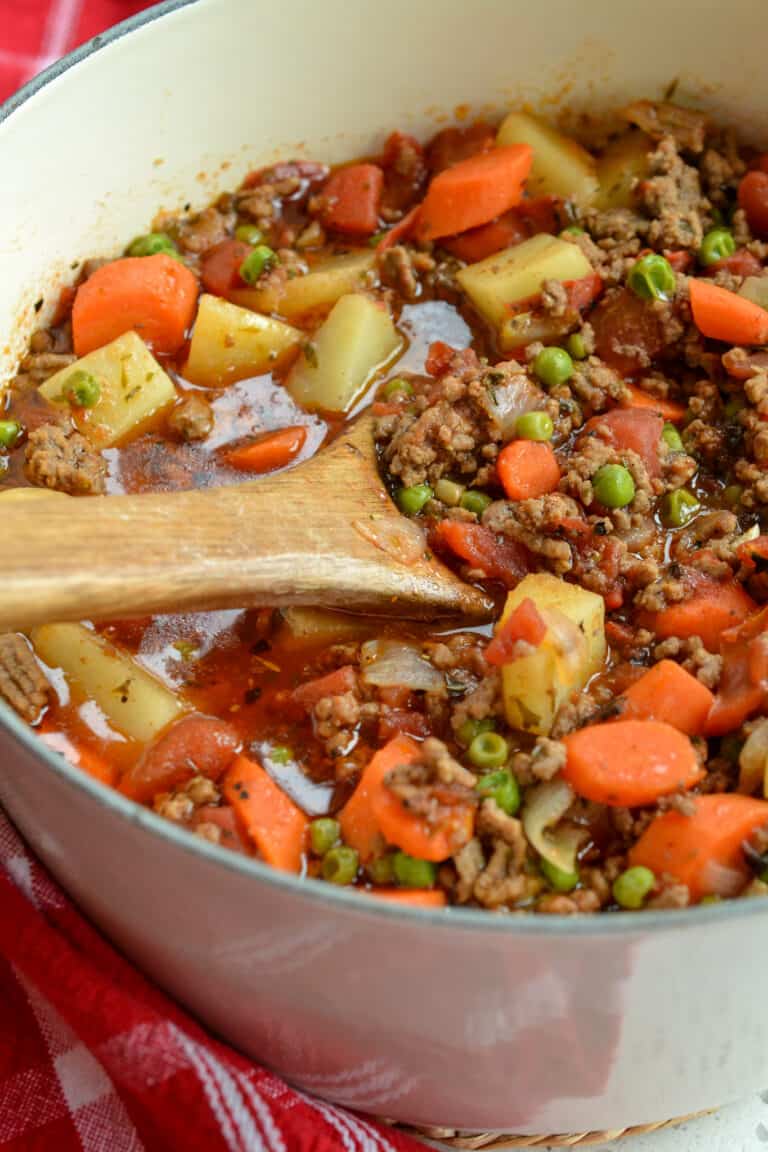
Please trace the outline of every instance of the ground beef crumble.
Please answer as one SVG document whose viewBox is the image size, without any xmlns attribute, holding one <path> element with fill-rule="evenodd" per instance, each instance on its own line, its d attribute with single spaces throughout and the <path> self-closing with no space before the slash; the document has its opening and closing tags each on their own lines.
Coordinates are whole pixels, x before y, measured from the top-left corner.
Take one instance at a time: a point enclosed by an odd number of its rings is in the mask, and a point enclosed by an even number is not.
<svg viewBox="0 0 768 1152">
<path fill-rule="evenodd" d="M 24 637 L 16 633 L 0 634 L 0 694 L 27 723 L 36 723 L 47 704 L 50 692 L 50 686 L 31 649 L 29 644 Z"/>
<path fill-rule="evenodd" d="M 25 464 L 27 477 L 32 484 L 75 495 L 96 495 L 104 492 L 107 466 L 103 458 L 79 432 L 66 430 L 58 425 L 44 424 L 30 432 L 25 451 Z"/>
</svg>

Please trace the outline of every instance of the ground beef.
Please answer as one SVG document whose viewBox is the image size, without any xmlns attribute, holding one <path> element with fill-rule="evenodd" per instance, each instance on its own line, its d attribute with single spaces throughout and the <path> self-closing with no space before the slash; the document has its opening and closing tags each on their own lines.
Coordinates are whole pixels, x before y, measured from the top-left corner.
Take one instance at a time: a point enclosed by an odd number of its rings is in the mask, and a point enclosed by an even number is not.
<svg viewBox="0 0 768 1152">
<path fill-rule="evenodd" d="M 675 659 L 688 671 L 695 676 L 709 689 L 715 690 L 719 682 L 722 666 L 722 659 L 719 655 L 708 651 L 698 636 L 687 638 L 670 637 L 657 644 L 653 652 L 654 660 Z"/>
<path fill-rule="evenodd" d="M 38 386 L 44 383 L 52 376 L 75 362 L 76 357 L 73 353 L 47 352 L 31 353 L 22 359 L 20 367 L 24 386 Z M 18 385 L 19 376 L 14 383 Z"/>
<path fill-rule="evenodd" d="M 104 493 L 107 464 L 100 455 L 79 432 L 68 431 L 56 425 L 45 424 L 30 432 L 25 453 L 25 468 L 28 479 L 36 486 L 45 487 L 74 495 L 91 495 Z"/>
<path fill-rule="evenodd" d="M 323 742 L 327 754 L 332 757 L 342 756 L 351 749 L 354 741 L 354 730 L 361 719 L 362 711 L 360 702 L 354 692 L 347 692 L 339 695 L 323 697 L 315 704 L 313 710 L 315 734 L 319 740 Z M 370 715 L 371 709 L 366 710 Z"/>
<path fill-rule="evenodd" d="M 624 398 L 626 390 L 623 378 L 596 356 L 590 356 L 587 360 L 577 363 L 569 385 L 572 393 L 594 413 L 603 411 L 613 403 Z"/>
<path fill-rule="evenodd" d="M 35 723 L 48 702 L 50 687 L 28 643 L 22 636 L 15 633 L 0 634 L 0 694 L 27 723 Z"/>
<path fill-rule="evenodd" d="M 419 817 L 429 826 L 435 828 L 446 825 L 457 806 L 476 806 L 478 798 L 474 788 L 477 778 L 459 763 L 451 754 L 445 744 L 431 736 L 421 744 L 421 758 L 416 762 L 393 768 L 385 777 L 385 785 L 399 798 L 405 809 Z M 463 846 L 456 833 L 455 851 L 459 851 Z"/>
<path fill-rule="evenodd" d="M 671 137 L 677 149 L 698 153 L 703 151 L 709 120 L 705 114 L 670 103 L 645 100 L 639 100 L 629 105 L 624 112 L 625 118 L 638 127 L 653 139 L 658 141 Z"/>
<path fill-rule="evenodd" d="M 318 220 L 312 220 L 300 233 L 295 242 L 295 247 L 300 250 L 316 248 L 323 246 L 326 241 L 326 235 L 324 230 Z"/>
<path fill-rule="evenodd" d="M 710 220 L 710 203 L 702 193 L 698 170 L 686 164 L 679 155 L 677 145 L 673 137 L 665 135 L 649 158 L 650 177 L 641 183 L 639 190 L 641 204 L 651 220 L 647 233 L 648 241 L 654 248 L 698 250 Z"/>
<path fill-rule="evenodd" d="M 480 720 L 499 715 L 503 710 L 501 698 L 501 688 L 500 675 L 497 670 L 492 670 L 480 682 L 475 689 L 461 699 L 454 707 L 452 712 L 451 723 L 453 730 L 457 732 L 467 720 Z"/>
<path fill-rule="evenodd" d="M 205 776 L 197 775 L 182 786 L 171 792 L 159 794 L 155 797 L 153 807 L 158 814 L 171 821 L 185 823 L 190 820 L 197 808 L 205 806 L 218 804 L 221 798 L 221 794 L 213 781 Z"/>
<path fill-rule="evenodd" d="M 569 496 L 558 493 L 550 494 L 516 502 L 498 501 L 490 505 L 483 515 L 483 524 L 495 533 L 522 544 L 534 554 L 545 567 L 558 575 L 562 575 L 570 570 L 573 564 L 572 546 L 563 527 L 564 520 L 578 523 L 583 520 L 581 507 Z"/>
<path fill-rule="evenodd" d="M 690 903 L 690 892 L 687 886 L 683 884 L 667 881 L 662 886 L 658 893 L 649 900 L 645 906 L 649 910 L 657 910 L 678 909 L 687 907 Z"/>
<path fill-rule="evenodd" d="M 236 217 L 234 212 L 223 213 L 214 207 L 210 207 L 190 218 L 182 220 L 176 227 L 176 237 L 180 248 L 186 252 L 199 255 L 228 238 L 234 228 Z"/>
<path fill-rule="evenodd" d="M 426 253 L 420 252 L 404 245 L 396 245 L 385 250 L 377 255 L 377 266 L 382 283 L 398 292 L 406 301 L 416 300 L 421 293 L 420 276 L 435 269 L 436 263 L 433 257 Z"/>
<path fill-rule="evenodd" d="M 212 430 L 214 421 L 213 409 L 208 401 L 201 394 L 191 393 L 181 399 L 172 409 L 167 421 L 169 430 L 183 441 L 197 441 L 205 439 Z"/>
</svg>

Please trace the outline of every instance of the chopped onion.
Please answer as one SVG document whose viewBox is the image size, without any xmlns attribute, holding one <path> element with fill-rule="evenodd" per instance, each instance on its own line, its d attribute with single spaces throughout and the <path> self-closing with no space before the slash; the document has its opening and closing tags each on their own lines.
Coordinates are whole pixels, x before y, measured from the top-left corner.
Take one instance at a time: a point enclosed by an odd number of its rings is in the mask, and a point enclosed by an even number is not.
<svg viewBox="0 0 768 1152">
<path fill-rule="evenodd" d="M 588 649 L 586 637 L 574 620 L 558 609 L 554 608 L 547 608 L 539 611 L 546 624 L 550 640 L 567 665 L 572 667 L 576 672 L 585 665 L 588 660 Z"/>
<path fill-rule="evenodd" d="M 768 309 L 768 276 L 747 276 L 739 290 L 739 295 L 764 308 Z"/>
<path fill-rule="evenodd" d="M 578 849 L 587 837 L 586 830 L 573 827 L 564 827 L 553 834 L 551 830 L 565 814 L 574 800 L 574 793 L 565 781 L 556 779 L 542 783 L 528 792 L 522 815 L 522 823 L 527 839 L 539 854 L 551 864 L 566 872 L 575 872 Z"/>
<path fill-rule="evenodd" d="M 361 675 L 364 682 L 380 687 L 404 686 L 413 691 L 439 691 L 445 684 L 443 675 L 421 656 L 419 650 L 415 647 L 392 640 L 380 639 L 366 642 L 361 648 Z"/>
<path fill-rule="evenodd" d="M 546 399 L 545 394 L 522 373 L 513 377 L 506 383 L 497 386 L 488 384 L 489 402 L 489 410 L 494 419 L 500 424 L 505 439 L 513 433 L 515 424 L 519 416 L 532 410 L 542 408 Z"/>
<path fill-rule="evenodd" d="M 742 747 L 739 758 L 739 766 L 740 770 L 738 788 L 739 792 L 748 795 L 753 795 L 758 788 L 762 785 L 763 796 L 768 796 L 768 720 L 762 720 L 753 730 Z"/>
<path fill-rule="evenodd" d="M 379 519 L 357 520 L 353 525 L 362 536 L 395 560 L 406 565 L 412 565 L 423 556 L 425 549 L 425 533 L 420 525 L 404 516 L 397 521 L 390 516 Z"/>
<path fill-rule="evenodd" d="M 713 860 L 709 860 L 703 869 L 701 879 L 701 888 L 704 893 L 724 897 L 734 897 L 743 889 L 747 881 L 746 871 L 727 867 Z"/>
</svg>

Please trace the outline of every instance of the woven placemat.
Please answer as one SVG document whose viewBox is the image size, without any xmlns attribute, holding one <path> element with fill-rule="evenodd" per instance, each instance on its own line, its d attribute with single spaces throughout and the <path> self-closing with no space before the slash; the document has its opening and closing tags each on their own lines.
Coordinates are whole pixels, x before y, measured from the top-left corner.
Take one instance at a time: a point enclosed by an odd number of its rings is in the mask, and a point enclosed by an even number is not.
<svg viewBox="0 0 768 1152">
<path fill-rule="evenodd" d="M 418 1139 L 426 1139 L 438 1142 L 456 1149 L 475 1150 L 483 1149 L 487 1152 L 501 1152 L 506 1149 L 545 1148 L 582 1148 L 599 1145 L 629 1137 L 646 1135 L 663 1129 L 673 1127 L 702 1116 L 712 1114 L 712 1109 L 673 1119 L 612 1130 L 593 1131 L 573 1134 L 524 1135 L 489 1132 L 470 1134 L 452 1128 L 424 1127 L 397 1125 L 399 1129 Z"/>
</svg>

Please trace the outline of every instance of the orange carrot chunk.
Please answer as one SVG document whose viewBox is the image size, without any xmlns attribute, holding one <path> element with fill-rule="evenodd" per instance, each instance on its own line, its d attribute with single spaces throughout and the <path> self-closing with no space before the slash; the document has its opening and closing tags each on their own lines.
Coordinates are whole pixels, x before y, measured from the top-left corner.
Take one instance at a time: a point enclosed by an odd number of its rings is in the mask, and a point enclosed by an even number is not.
<svg viewBox="0 0 768 1152">
<path fill-rule="evenodd" d="M 694 322 L 702 335 L 732 344 L 757 345 L 768 342 L 768 311 L 748 299 L 705 280 L 693 279 L 688 281 L 691 306 Z"/>
<path fill-rule="evenodd" d="M 445 907 L 447 903 L 446 895 L 442 890 L 372 888 L 364 890 L 366 894 L 387 902 L 402 904 L 406 906 L 428 908 Z"/>
<path fill-rule="evenodd" d="M 183 344 L 194 317 L 198 291 L 198 280 L 182 262 L 162 253 L 147 257 L 130 257 L 111 262 L 101 267 L 78 288 L 72 311 L 73 340 L 76 354 L 82 356 L 108 343 L 132 329 L 158 352 L 170 354 L 177 351 Z"/>
<path fill-rule="evenodd" d="M 263 860 L 276 869 L 297 873 L 301 871 L 305 846 L 308 819 L 279 786 L 257 762 L 241 755 L 228 771 L 223 782 L 223 793 L 232 806 Z"/>
<path fill-rule="evenodd" d="M 306 427 L 299 425 L 278 430 L 261 437 L 251 443 L 230 451 L 226 455 L 227 464 L 238 470 L 258 474 L 272 471 L 287 465 L 299 454 L 306 440 Z"/>
<path fill-rule="evenodd" d="M 743 842 L 755 829 L 768 822 L 768 802 L 730 793 L 692 797 L 696 809 L 690 817 L 672 809 L 656 818 L 629 852 L 629 864 L 648 867 L 659 877 L 666 874 L 688 887 L 694 901 L 711 894 L 735 895 L 748 880 L 749 872 L 742 849 Z"/>
<path fill-rule="evenodd" d="M 674 661 L 662 660 L 637 679 L 623 695 L 627 706 L 625 715 L 643 719 L 650 719 L 667 723 L 689 735 L 697 735 L 703 732 L 714 698 L 713 693 L 697 679 Z"/>
<path fill-rule="evenodd" d="M 621 720 L 586 727 L 564 737 L 567 759 L 562 774 L 579 796 L 606 805 L 628 807 L 649 804 L 681 788 L 690 788 L 704 776 L 689 739 L 682 733 L 668 724 L 651 720 Z"/>
<path fill-rule="evenodd" d="M 419 240 L 426 241 L 454 235 L 490 222 L 519 203 L 522 197 L 524 183 L 529 173 L 533 155 L 531 148 L 525 143 L 496 148 L 468 158 L 439 173 L 431 182 L 421 208 L 417 229 Z"/>
<path fill-rule="evenodd" d="M 560 480 L 560 470 L 554 451 L 549 443 L 520 439 L 508 444 L 500 453 L 497 460 L 497 470 L 501 483 L 508 498 L 512 500 L 523 500 L 544 495 L 555 490 Z"/>
<path fill-rule="evenodd" d="M 624 384 L 629 394 L 628 407 L 646 409 L 657 413 L 670 423 L 679 423 L 684 419 L 687 410 L 684 405 L 669 400 L 656 397 L 631 384 Z"/>
<path fill-rule="evenodd" d="M 357 850 L 363 862 L 367 861 L 382 844 L 382 835 L 378 820 L 373 810 L 372 795 L 384 787 L 383 781 L 388 772 L 397 767 L 415 762 L 419 757 L 418 745 L 406 735 L 400 735 L 391 740 L 375 754 L 366 767 L 354 792 L 341 811 L 339 818 L 343 838 L 346 844 Z"/>
<path fill-rule="evenodd" d="M 713 652 L 718 652 L 723 631 L 741 623 L 756 610 L 757 605 L 738 582 L 731 580 L 719 581 L 700 574 L 691 573 L 684 579 L 688 586 L 685 598 L 656 613 L 642 613 L 639 618 L 640 623 L 652 629 L 659 638 L 700 636 L 706 648 Z"/>
</svg>

